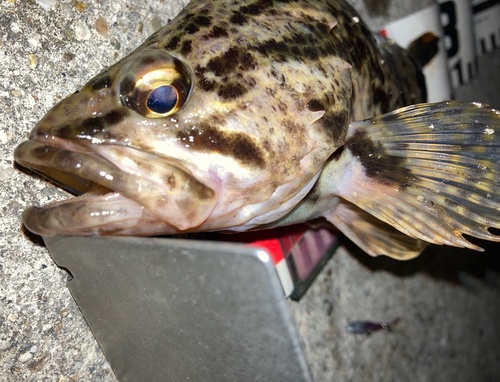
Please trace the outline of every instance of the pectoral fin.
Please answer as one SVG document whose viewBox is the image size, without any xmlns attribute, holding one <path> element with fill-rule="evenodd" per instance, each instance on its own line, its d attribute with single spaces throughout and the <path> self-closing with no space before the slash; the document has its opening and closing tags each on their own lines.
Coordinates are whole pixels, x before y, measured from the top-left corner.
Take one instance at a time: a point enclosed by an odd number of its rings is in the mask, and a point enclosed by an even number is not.
<svg viewBox="0 0 500 382">
<path fill-rule="evenodd" d="M 358 246 L 371 256 L 386 255 L 399 260 L 408 260 L 418 256 L 428 244 L 421 240 L 412 238 L 400 232 L 394 228 L 352 204 L 346 201 L 341 201 L 337 206 L 326 218 L 339 229 Z"/>
<path fill-rule="evenodd" d="M 365 211 L 411 237 L 433 243 L 483 250 L 464 239 L 463 234 L 487 240 L 500 241 L 500 237 L 491 233 L 489 228 L 500 228 L 500 112 L 478 104 L 443 102 L 444 103 L 414 105 L 368 120 L 351 124 L 342 155 L 335 161 L 331 161 L 324 170 L 332 174 L 330 182 L 333 192 L 356 205 Z M 333 213 L 333 219 L 339 224 L 356 214 L 344 207 Z M 353 232 L 350 236 L 362 236 L 362 230 L 345 224 Z M 372 251 L 365 244 L 365 250 Z"/>
</svg>

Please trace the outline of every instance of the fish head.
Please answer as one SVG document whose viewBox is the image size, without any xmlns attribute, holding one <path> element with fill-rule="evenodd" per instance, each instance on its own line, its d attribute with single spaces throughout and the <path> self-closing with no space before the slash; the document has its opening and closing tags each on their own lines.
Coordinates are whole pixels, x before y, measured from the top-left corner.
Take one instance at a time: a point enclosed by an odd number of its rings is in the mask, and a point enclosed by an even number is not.
<svg viewBox="0 0 500 382">
<path fill-rule="evenodd" d="M 302 82 L 284 82 L 284 74 L 300 73 L 305 63 L 278 62 L 248 49 L 250 37 L 238 42 L 230 38 L 206 43 L 200 36 L 190 42 L 189 51 L 184 50 L 186 43 L 177 42 L 178 49 L 167 49 L 161 33 L 126 58 L 99 74 L 80 91 L 61 101 L 36 125 L 27 142 L 22 143 L 15 151 L 15 160 L 63 185 L 83 196 L 44 207 L 26 210 L 23 218 L 25 225 L 34 232 L 46 235 L 65 233 L 80 235 L 103 234 L 144 235 L 166 234 L 189 231 L 226 230 L 244 230 L 279 219 L 296 206 L 312 187 L 323 164 L 335 149 L 331 136 L 317 121 L 324 115 L 322 110 L 310 111 L 307 105 L 316 92 Z"/>
</svg>

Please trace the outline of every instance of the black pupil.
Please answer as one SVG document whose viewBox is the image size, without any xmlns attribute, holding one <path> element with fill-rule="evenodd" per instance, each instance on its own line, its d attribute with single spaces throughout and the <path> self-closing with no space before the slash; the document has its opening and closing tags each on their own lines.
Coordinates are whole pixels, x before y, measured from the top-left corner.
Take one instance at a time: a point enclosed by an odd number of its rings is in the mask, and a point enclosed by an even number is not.
<svg viewBox="0 0 500 382">
<path fill-rule="evenodd" d="M 152 111 L 159 114 L 164 114 L 170 112 L 175 106 L 177 102 L 177 94 L 176 89 L 169 85 L 164 85 L 166 86 L 161 86 L 152 91 L 148 98 L 147 103 L 147 107 Z"/>
</svg>

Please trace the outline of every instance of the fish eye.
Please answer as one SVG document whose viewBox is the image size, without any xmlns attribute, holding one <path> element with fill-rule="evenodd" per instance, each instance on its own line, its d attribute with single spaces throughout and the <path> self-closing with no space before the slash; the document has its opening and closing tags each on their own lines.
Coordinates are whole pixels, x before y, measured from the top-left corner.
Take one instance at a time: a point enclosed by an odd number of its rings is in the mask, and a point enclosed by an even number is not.
<svg viewBox="0 0 500 382">
<path fill-rule="evenodd" d="M 164 85 L 158 87 L 152 91 L 149 95 L 147 99 L 147 105 L 148 109 L 155 113 L 160 114 L 166 114 L 170 112 L 175 108 L 177 104 L 179 99 L 178 94 L 176 88 L 170 85 Z"/>
<path fill-rule="evenodd" d="M 176 58 L 164 52 L 146 51 L 132 58 L 124 67 L 119 85 L 119 92 L 122 105 L 135 111 L 146 118 L 163 118 L 177 112 L 187 101 L 193 88 L 193 76 L 191 68 Z"/>
</svg>

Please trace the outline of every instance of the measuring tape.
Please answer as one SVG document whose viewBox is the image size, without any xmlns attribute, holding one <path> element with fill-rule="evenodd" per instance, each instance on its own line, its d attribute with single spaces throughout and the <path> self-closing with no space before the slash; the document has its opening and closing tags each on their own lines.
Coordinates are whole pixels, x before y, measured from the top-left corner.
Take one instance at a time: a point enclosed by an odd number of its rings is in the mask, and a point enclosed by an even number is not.
<svg viewBox="0 0 500 382">
<path fill-rule="evenodd" d="M 500 48 L 500 0 L 472 0 L 472 9 L 476 41 L 476 52 L 478 57 L 494 50 Z"/>
<path fill-rule="evenodd" d="M 423 69 L 427 79 L 429 102 L 434 102 L 451 99 L 451 88 L 456 88 L 469 82 L 477 73 L 477 58 L 496 49 L 500 48 L 500 0 L 457 0 L 439 0 L 439 5 L 432 5 L 398 20 L 389 23 L 381 32 L 385 36 L 392 39 L 405 48 L 414 40 L 426 32 L 431 32 L 441 39 L 439 47 L 445 52 L 441 52 Z M 447 64 L 443 62 L 443 54 Z"/>
<path fill-rule="evenodd" d="M 441 20 L 444 33 L 444 43 L 447 54 L 449 71 L 453 88 L 456 88 L 470 81 L 477 74 L 477 63 L 475 51 L 475 47 L 472 12 L 470 0 L 440 0 Z"/>
<path fill-rule="evenodd" d="M 439 48 L 436 55 L 422 70 L 426 78 L 427 90 L 427 102 L 438 102 L 451 99 L 451 86 L 448 71 L 446 50 L 444 46 L 444 35 L 440 20 L 440 9 L 439 4 L 435 3 L 403 18 L 393 21 L 384 27 L 379 33 L 391 39 L 404 48 L 408 48 L 411 43 L 426 33 L 430 32 L 439 38 L 438 44 Z"/>
</svg>

